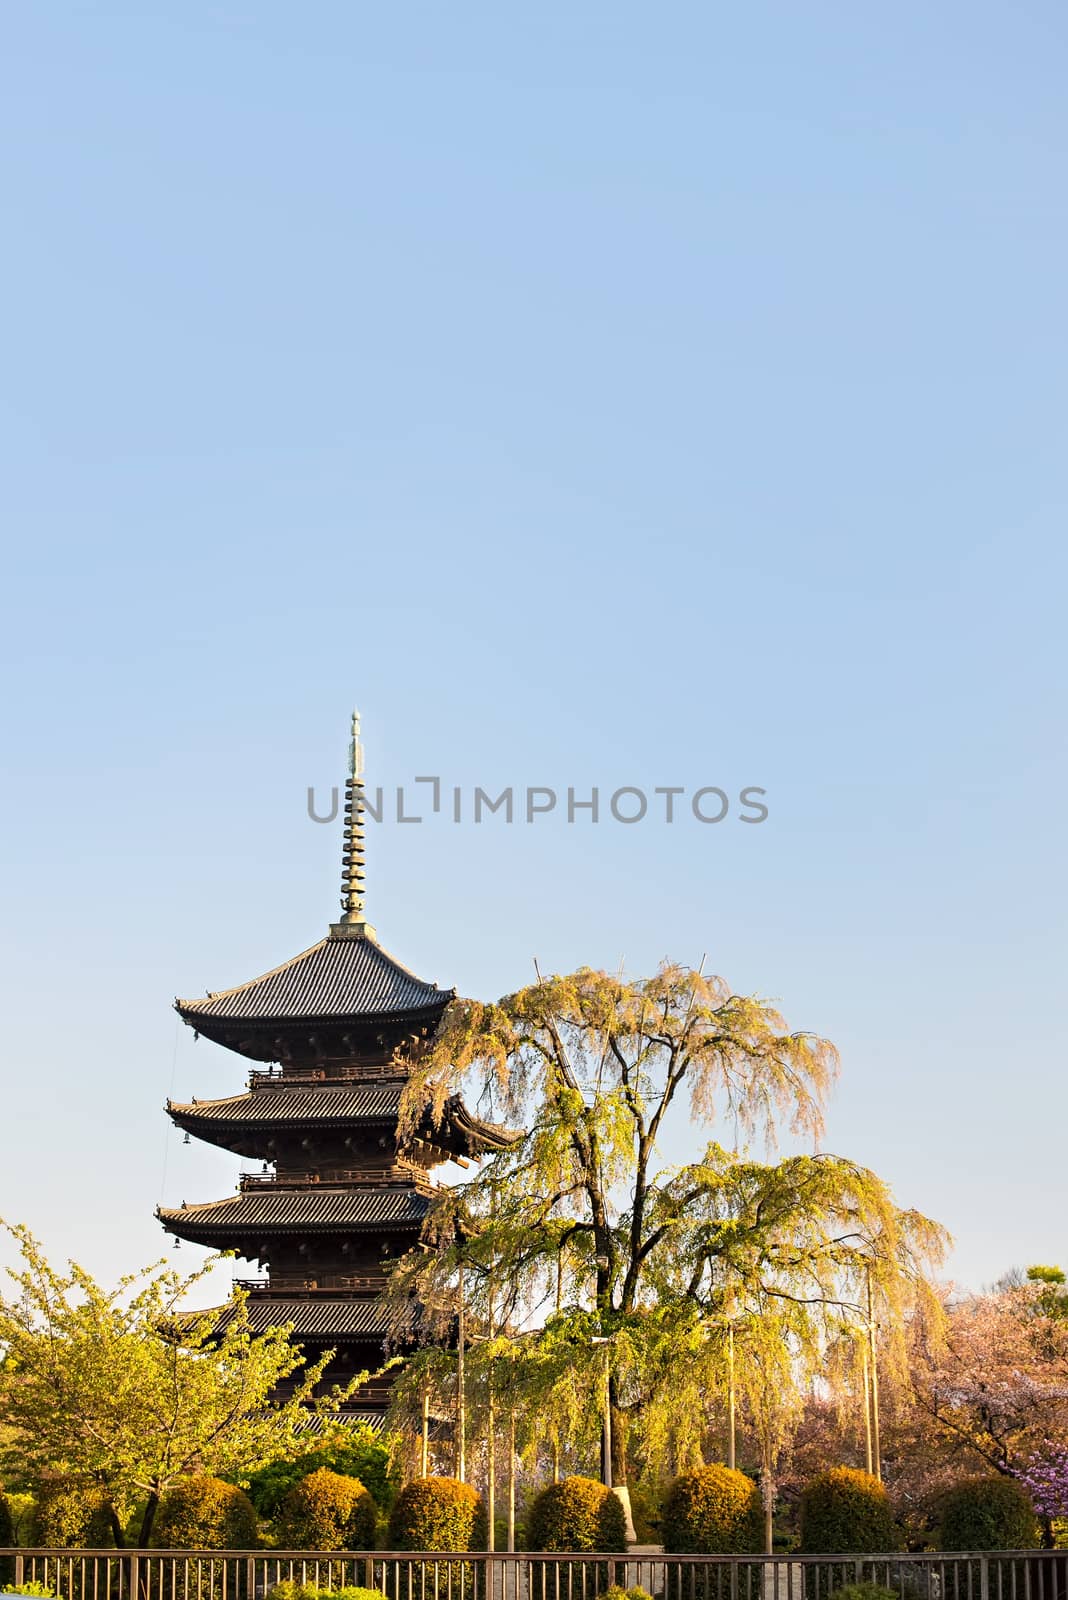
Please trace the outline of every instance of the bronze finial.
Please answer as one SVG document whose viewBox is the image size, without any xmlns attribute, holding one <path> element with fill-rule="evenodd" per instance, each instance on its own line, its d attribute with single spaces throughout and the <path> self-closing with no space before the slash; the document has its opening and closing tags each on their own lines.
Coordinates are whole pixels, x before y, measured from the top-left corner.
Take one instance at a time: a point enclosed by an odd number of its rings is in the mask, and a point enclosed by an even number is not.
<svg viewBox="0 0 1068 1600">
<path fill-rule="evenodd" d="M 341 905 L 343 915 L 338 930 L 352 936 L 376 937 L 375 930 L 367 921 L 364 914 L 365 876 L 365 858 L 363 780 L 364 764 L 359 712 L 355 709 L 352 714 L 348 777 L 346 781 L 342 889 Z"/>
</svg>

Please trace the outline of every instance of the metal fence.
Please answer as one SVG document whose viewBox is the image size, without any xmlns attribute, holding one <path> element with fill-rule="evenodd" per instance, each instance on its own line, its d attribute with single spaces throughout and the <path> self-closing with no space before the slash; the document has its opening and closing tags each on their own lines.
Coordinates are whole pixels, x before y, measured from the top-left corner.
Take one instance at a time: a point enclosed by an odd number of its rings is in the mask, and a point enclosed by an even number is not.
<svg viewBox="0 0 1068 1600">
<path fill-rule="evenodd" d="M 1068 1550 L 960 1554 L 833 1556 L 680 1556 L 651 1553 L 470 1554 L 461 1557 L 417 1552 L 332 1553 L 328 1552 L 1 1549 L 0 1590 L 36 1583 L 60 1600 L 268 1600 L 271 1590 L 283 1580 L 329 1592 L 354 1586 L 377 1590 L 387 1600 L 596 1600 L 610 1585 L 645 1588 L 656 1600 L 831 1600 L 837 1590 L 858 1582 L 876 1583 L 902 1600 L 1068 1600 Z"/>
</svg>

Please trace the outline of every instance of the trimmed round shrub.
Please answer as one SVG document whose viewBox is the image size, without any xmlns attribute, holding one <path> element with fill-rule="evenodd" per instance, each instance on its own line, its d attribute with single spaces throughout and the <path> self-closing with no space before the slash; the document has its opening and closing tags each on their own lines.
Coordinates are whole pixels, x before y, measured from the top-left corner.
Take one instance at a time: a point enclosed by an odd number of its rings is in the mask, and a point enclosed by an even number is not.
<svg viewBox="0 0 1068 1600">
<path fill-rule="evenodd" d="M 155 1520 L 154 1542 L 158 1548 L 189 1549 L 249 1549 L 256 1545 L 258 1538 L 258 1519 L 254 1506 L 242 1490 L 215 1477 L 205 1475 L 187 1478 L 175 1484 L 163 1498 Z"/>
<path fill-rule="evenodd" d="M 663 1508 L 661 1529 L 665 1551 L 671 1553 L 755 1553 L 762 1550 L 764 1537 L 762 1502 L 758 1486 L 742 1472 L 720 1465 L 707 1465 L 677 1477 L 668 1489 Z"/>
<path fill-rule="evenodd" d="M 357 1431 L 342 1444 L 330 1444 L 292 1460 L 277 1459 L 250 1476 L 246 1485 L 248 1495 L 261 1517 L 273 1518 L 286 1494 L 299 1480 L 322 1466 L 342 1475 L 358 1478 L 382 1510 L 388 1511 L 399 1486 L 397 1474 L 391 1465 L 389 1452 L 369 1429 Z"/>
<path fill-rule="evenodd" d="M 46 1548 L 94 1548 L 111 1547 L 114 1542 L 110 1503 L 100 1490 L 67 1480 L 56 1480 L 42 1486 L 35 1502 L 29 1539 L 33 1545 Z"/>
<path fill-rule="evenodd" d="M 527 1542 L 530 1550 L 542 1552 L 626 1551 L 626 1518 L 620 1498 L 602 1483 L 582 1476 L 572 1476 L 542 1490 L 533 1501 L 527 1517 Z"/>
<path fill-rule="evenodd" d="M 278 1548 L 298 1550 L 368 1550 L 374 1547 L 376 1515 L 374 1501 L 359 1479 L 320 1468 L 301 1479 L 285 1496 L 274 1524 Z"/>
<path fill-rule="evenodd" d="M 400 1490 L 390 1511 L 388 1534 L 391 1549 L 445 1552 L 466 1552 L 485 1549 L 487 1541 L 487 1517 L 481 1497 L 472 1486 L 451 1478 L 429 1477 L 413 1481 Z"/>
<path fill-rule="evenodd" d="M 800 1528 L 799 1551 L 812 1554 L 888 1553 L 900 1548 L 900 1535 L 885 1488 L 874 1476 L 862 1470 L 845 1467 L 835 1467 L 814 1477 L 803 1489 L 800 1499 Z"/>
<path fill-rule="evenodd" d="M 1000 1475 L 965 1480 L 948 1493 L 943 1503 L 941 1541 L 943 1550 L 955 1552 L 1030 1549 L 1038 1546 L 1039 1534 L 1034 1509 L 1028 1492 L 1018 1480 Z"/>
</svg>

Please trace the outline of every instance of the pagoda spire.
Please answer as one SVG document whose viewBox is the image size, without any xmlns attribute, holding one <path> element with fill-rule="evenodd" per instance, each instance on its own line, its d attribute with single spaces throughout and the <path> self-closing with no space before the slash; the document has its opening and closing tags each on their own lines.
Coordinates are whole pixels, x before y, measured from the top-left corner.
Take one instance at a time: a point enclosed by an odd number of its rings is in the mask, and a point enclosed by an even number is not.
<svg viewBox="0 0 1068 1600">
<path fill-rule="evenodd" d="M 349 937 L 360 936 L 376 940 L 376 931 L 367 921 L 364 913 L 365 881 L 365 862 L 364 762 L 360 731 L 360 716 L 357 709 L 352 712 L 348 775 L 346 783 L 344 834 L 342 864 L 341 922 L 336 927 L 339 933 Z"/>
</svg>

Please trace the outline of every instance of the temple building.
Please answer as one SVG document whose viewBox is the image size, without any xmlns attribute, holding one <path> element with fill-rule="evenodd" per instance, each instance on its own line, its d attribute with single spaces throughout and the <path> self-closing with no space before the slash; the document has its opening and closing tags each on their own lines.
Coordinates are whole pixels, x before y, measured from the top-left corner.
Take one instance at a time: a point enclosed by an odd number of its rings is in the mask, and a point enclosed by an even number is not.
<svg viewBox="0 0 1068 1600">
<path fill-rule="evenodd" d="M 224 1099 L 166 1103 L 169 1116 L 185 1133 L 260 1163 L 262 1171 L 241 1175 L 236 1193 L 218 1200 L 156 1211 L 165 1229 L 181 1239 L 236 1254 L 266 1270 L 267 1276 L 244 1282 L 253 1332 L 290 1323 L 309 1360 L 334 1349 L 328 1380 L 340 1382 L 365 1369 L 374 1372 L 384 1359 L 385 1319 L 378 1301 L 392 1261 L 417 1244 L 435 1189 L 433 1169 L 450 1160 L 465 1162 L 512 1142 L 507 1131 L 479 1120 L 454 1096 L 437 1125 L 424 1118 L 415 1137 L 398 1139 L 398 1111 L 412 1057 L 431 1040 L 455 991 L 422 981 L 382 948 L 364 914 L 365 862 L 363 770 L 358 717 L 354 713 L 345 806 L 342 915 L 321 941 L 266 974 L 230 989 L 175 1002 L 178 1013 L 198 1034 L 252 1061 L 246 1090 Z M 375 1422 L 386 1410 L 391 1374 L 363 1385 L 348 1407 L 352 1415 Z"/>
</svg>

